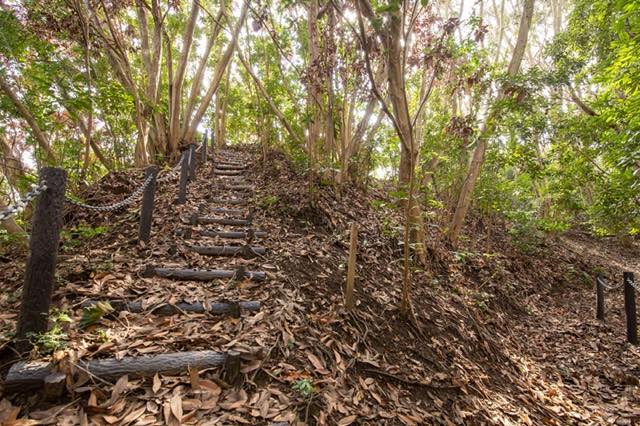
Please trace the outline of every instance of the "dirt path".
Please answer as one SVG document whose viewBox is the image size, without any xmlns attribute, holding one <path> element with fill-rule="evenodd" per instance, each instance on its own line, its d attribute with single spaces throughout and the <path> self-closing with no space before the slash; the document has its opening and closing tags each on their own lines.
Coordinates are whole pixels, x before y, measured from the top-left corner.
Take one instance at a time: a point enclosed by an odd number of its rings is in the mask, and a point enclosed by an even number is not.
<svg viewBox="0 0 640 426">
<path fill-rule="evenodd" d="M 640 252 L 637 246 L 625 248 L 614 242 L 609 242 L 582 235 L 562 236 L 562 242 L 568 249 L 598 265 L 603 265 L 603 271 L 610 285 L 619 285 L 616 289 L 606 290 L 606 314 L 604 322 L 595 319 L 595 292 L 593 284 L 583 283 L 534 294 L 526 301 L 532 314 L 515 326 L 513 343 L 522 348 L 525 361 L 531 375 L 546 385 L 546 392 L 541 392 L 540 397 L 546 404 L 560 406 L 575 413 L 575 424 L 605 424 L 628 425 L 640 423 L 640 348 L 627 344 L 623 296 L 621 270 L 634 271 L 640 278 Z"/>
</svg>

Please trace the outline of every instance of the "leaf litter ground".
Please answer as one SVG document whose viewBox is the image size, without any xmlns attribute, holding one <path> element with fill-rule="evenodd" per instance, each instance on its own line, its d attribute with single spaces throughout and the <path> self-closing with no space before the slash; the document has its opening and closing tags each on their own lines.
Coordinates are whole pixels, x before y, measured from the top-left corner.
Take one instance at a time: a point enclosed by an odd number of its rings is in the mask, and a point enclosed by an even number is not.
<svg viewBox="0 0 640 426">
<path fill-rule="evenodd" d="M 68 377 L 69 396 L 49 401 L 39 394 L 7 393 L 0 404 L 0 421 L 9 424 L 263 424 L 287 421 L 291 424 L 556 424 L 632 424 L 640 420 L 639 349 L 625 344 L 621 289 L 607 294 L 607 322 L 593 320 L 593 274 L 600 272 L 617 281 L 623 269 L 640 272 L 638 245 L 622 248 L 612 242 L 576 233 L 540 240 L 526 253 L 510 239 L 502 222 L 476 217 L 465 231 L 470 237 L 455 252 L 442 243 L 437 221 L 429 224 L 429 267 L 414 272 L 414 319 L 405 319 L 397 310 L 402 272 L 401 215 L 383 191 L 323 186 L 310 194 L 305 176 L 296 173 L 281 154 L 271 152 L 265 164 L 251 148 L 234 150 L 251 164 L 247 178 L 257 186 L 250 204 L 256 207 L 254 225 L 269 234 L 256 243 L 269 249 L 268 255 L 251 260 L 204 256 L 189 251 L 188 244 L 223 244 L 224 240 L 199 236 L 199 231 L 213 226 L 195 225 L 192 241 L 177 235 L 193 211 L 205 215 L 216 206 L 208 200 L 232 195 L 217 190 L 208 169 L 201 169 L 190 186 L 187 205 L 175 206 L 175 181 L 161 184 L 158 191 L 152 243 L 147 247 L 136 244 L 137 209 L 99 216 L 81 211 L 67 211 L 66 230 L 82 225 L 106 227 L 106 232 L 90 239 L 81 232 L 67 232 L 58 267 L 59 281 L 53 305 L 70 312 L 75 322 L 65 326 L 69 338 L 65 348 L 49 357 L 68 370 L 75 359 L 133 356 L 188 350 L 236 350 L 242 354 L 242 383 L 234 388 L 225 382 L 219 369 L 145 378 L 125 377 L 108 383 L 78 372 Z M 140 300 L 148 308 L 160 303 L 252 300 L 262 302 L 259 312 L 244 312 L 241 318 L 203 314 L 160 316 L 124 312 L 103 318 L 98 324 L 80 331 L 81 304 L 88 299 Z M 141 271 L 148 265 L 210 269 L 233 269 L 238 265 L 267 272 L 268 280 L 264 283 L 221 281 L 206 283 L 142 277 Z M 25 258 L 13 253 L 3 255 L 0 325 L 4 358 L 10 359 L 10 332 L 14 330 Z M 342 298 L 351 221 L 357 221 L 360 229 L 356 292 L 358 306 L 353 313 L 344 312 Z M 95 204 L 118 200 L 140 180 L 136 173 L 109 175 L 89 192 Z"/>
</svg>

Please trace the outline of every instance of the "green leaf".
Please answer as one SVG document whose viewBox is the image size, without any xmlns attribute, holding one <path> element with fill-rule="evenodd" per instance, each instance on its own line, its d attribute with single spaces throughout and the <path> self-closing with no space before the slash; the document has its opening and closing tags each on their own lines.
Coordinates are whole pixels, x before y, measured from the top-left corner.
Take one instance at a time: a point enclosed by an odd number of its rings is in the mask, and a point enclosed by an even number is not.
<svg viewBox="0 0 640 426">
<path fill-rule="evenodd" d="M 100 320 L 103 316 L 110 313 L 114 310 L 112 306 L 107 302 L 98 302 L 93 305 L 83 309 L 83 314 L 82 318 L 80 322 L 80 328 L 84 329 L 94 324 Z"/>
</svg>

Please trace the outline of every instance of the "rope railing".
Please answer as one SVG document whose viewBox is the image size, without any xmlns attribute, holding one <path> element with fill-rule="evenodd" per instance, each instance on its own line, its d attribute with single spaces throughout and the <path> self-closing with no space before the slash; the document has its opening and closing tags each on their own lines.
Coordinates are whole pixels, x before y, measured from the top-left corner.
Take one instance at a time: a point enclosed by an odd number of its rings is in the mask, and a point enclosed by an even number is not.
<svg viewBox="0 0 640 426">
<path fill-rule="evenodd" d="M 32 184 L 32 189 L 26 193 L 24 197 L 18 200 L 15 204 L 0 212 L 0 222 L 9 219 L 23 209 L 28 204 L 33 200 L 38 197 L 41 193 L 47 189 L 46 181 L 43 181 L 38 184 Z"/>
<path fill-rule="evenodd" d="M 609 290 L 615 290 L 621 288 L 624 284 L 624 282 L 620 282 L 619 284 L 615 285 L 608 284 L 601 276 L 597 276 L 596 279 L 603 287 Z"/>
<path fill-rule="evenodd" d="M 142 195 L 144 191 L 153 180 L 155 176 L 149 176 L 146 180 L 127 197 L 121 201 L 107 205 L 97 206 L 83 203 L 73 199 L 68 196 L 65 197 L 65 201 L 70 204 L 83 208 L 96 211 L 105 212 L 115 211 L 132 204 Z"/>
<path fill-rule="evenodd" d="M 31 348 L 28 336 L 33 333 L 47 332 L 48 326 L 48 314 L 50 310 L 61 231 L 64 223 L 64 204 L 94 211 L 106 212 L 115 211 L 132 204 L 141 198 L 138 233 L 138 241 L 144 246 L 150 242 L 157 183 L 172 181 L 180 173 L 177 205 L 186 202 L 186 192 L 187 181 L 194 178 L 198 160 L 196 152 L 200 153 L 200 161 L 205 165 L 207 161 L 206 145 L 203 144 L 198 152 L 193 145 L 182 153 L 182 159 L 171 168 L 159 174 L 157 166 L 148 166 L 145 170 L 144 181 L 137 185 L 133 191 L 122 200 L 108 205 L 93 205 L 82 201 L 67 193 L 67 173 L 64 169 L 53 167 L 45 167 L 39 170 L 39 185 L 33 185 L 32 189 L 13 205 L 0 212 L 0 221 L 10 218 L 31 202 L 37 199 L 33 214 L 29 240 L 29 256 L 26 268 L 23 295 L 16 335 L 16 348 L 20 351 L 27 351 Z"/>
<path fill-rule="evenodd" d="M 632 286 L 636 291 L 640 291 L 640 284 L 636 283 L 634 279 L 627 277 L 626 280 L 626 282 Z"/>
<path fill-rule="evenodd" d="M 158 178 L 157 177 L 157 182 L 160 183 L 168 181 L 178 176 L 183 159 L 182 156 L 181 158 L 176 165 L 162 176 Z"/>
</svg>

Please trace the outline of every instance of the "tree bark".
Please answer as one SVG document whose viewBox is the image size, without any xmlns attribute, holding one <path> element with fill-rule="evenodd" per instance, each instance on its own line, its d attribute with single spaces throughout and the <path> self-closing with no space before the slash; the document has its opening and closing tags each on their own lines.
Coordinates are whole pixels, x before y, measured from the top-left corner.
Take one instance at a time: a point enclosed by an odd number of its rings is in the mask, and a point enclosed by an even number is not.
<svg viewBox="0 0 640 426">
<path fill-rule="evenodd" d="M 260 80 L 253 71 L 240 50 L 238 50 L 238 56 L 243 66 L 254 82 L 258 90 L 265 99 L 273 113 L 274 113 L 289 135 L 291 139 L 302 146 L 303 144 L 302 140 L 296 133 L 282 112 L 278 108 L 275 103 L 262 84 Z"/>
<path fill-rule="evenodd" d="M 496 128 L 498 119 L 495 104 L 489 113 L 479 136 L 473 154 L 467 175 L 463 185 L 449 229 L 448 237 L 451 244 L 455 245 L 465 220 L 469 208 L 471 203 L 473 193 L 484 161 L 488 140 L 493 134 Z M 521 18 L 518 37 L 507 71 L 510 76 L 515 76 L 519 71 L 525 51 L 534 8 L 534 0 L 525 0 L 523 11 Z M 503 99 L 505 95 L 504 90 L 500 90 L 496 103 Z"/>
<path fill-rule="evenodd" d="M 237 41 L 239 33 L 246 19 L 249 1 L 246 0 L 243 4 L 240 16 L 233 31 L 232 38 L 227 48 L 220 59 L 215 69 L 212 81 L 195 114 L 183 137 L 186 140 L 191 140 L 196 132 L 198 126 L 209 106 L 214 95 L 218 89 L 225 71 L 237 46 Z"/>
<path fill-rule="evenodd" d="M 57 164 L 58 161 L 55 154 L 51 148 L 48 141 L 37 122 L 35 118 L 26 105 L 21 101 L 16 93 L 3 77 L 4 76 L 0 75 L 0 88 L 10 100 L 16 109 L 19 115 L 26 121 L 30 128 L 39 148 L 43 151 L 45 161 L 50 164 Z"/>
<path fill-rule="evenodd" d="M 308 71 L 309 69 L 308 81 L 307 112 L 310 118 L 310 121 L 307 128 L 307 153 L 309 157 L 311 176 L 317 171 L 319 140 L 322 123 L 320 107 L 321 91 L 321 75 L 318 71 L 320 66 L 320 50 L 317 21 L 318 11 L 319 11 L 318 0 L 310 0 L 308 6 L 308 13 L 307 26 L 309 38 L 309 60 Z"/>
<path fill-rule="evenodd" d="M 183 126 L 187 126 L 190 122 L 196 103 L 197 96 L 200 94 L 205 69 L 213 46 L 220 32 L 221 28 L 220 22 L 222 21 L 225 13 L 225 1 L 221 2 L 220 10 L 214 21 L 214 24 L 207 42 L 205 49 L 198 65 L 197 71 L 193 78 L 193 82 L 191 86 L 190 93 L 185 110 L 184 121 Z M 186 133 L 186 129 L 183 128 L 183 133 Z"/>
<path fill-rule="evenodd" d="M 169 132 L 170 136 L 169 141 L 170 151 L 177 152 L 181 137 L 181 131 L 180 122 L 181 112 L 182 90 L 183 85 L 190 52 L 193 41 L 193 37 L 200 8 L 200 4 L 198 0 L 193 0 L 189 17 L 182 39 L 182 47 L 180 56 L 174 76 L 171 89 L 172 93 L 171 100 L 171 106 L 169 116 Z"/>
<path fill-rule="evenodd" d="M 133 357 L 129 356 L 121 359 L 111 358 L 91 360 L 82 360 L 77 363 L 81 370 L 86 371 L 92 375 L 106 380 L 119 378 L 124 375 L 141 376 L 151 376 L 157 373 L 172 374 L 179 374 L 190 368 L 202 369 L 223 366 L 226 359 L 226 353 L 210 351 L 189 351 Z M 20 362 L 13 365 L 8 373 L 4 384 L 8 389 L 25 388 L 32 388 L 41 385 L 49 375 L 55 372 L 55 366 L 50 362 L 33 361 L 31 362 Z"/>
</svg>

